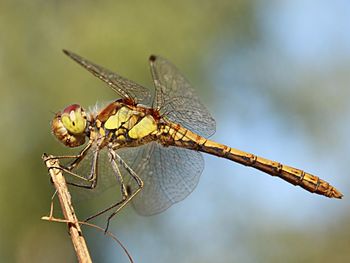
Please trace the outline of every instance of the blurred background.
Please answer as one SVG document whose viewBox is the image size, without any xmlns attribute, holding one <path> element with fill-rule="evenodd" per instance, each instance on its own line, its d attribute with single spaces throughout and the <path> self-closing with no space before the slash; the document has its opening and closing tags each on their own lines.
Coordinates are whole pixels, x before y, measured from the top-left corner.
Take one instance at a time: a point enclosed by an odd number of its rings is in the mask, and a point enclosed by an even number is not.
<svg viewBox="0 0 350 263">
<path fill-rule="evenodd" d="M 215 157 L 205 156 L 206 166 L 196 190 L 186 199 L 160 214 L 152 217 L 140 217 L 130 207 L 124 210 L 114 219 L 110 228 L 126 246 L 136 262 L 345 262 L 350 260 L 350 212 L 349 208 L 350 116 L 350 1 L 307 1 L 297 0 L 275 1 L 239 0 L 233 1 L 68 1 L 0 1 L 0 86 L 1 132 L 0 235 L 0 261 L 5 262 L 76 262 L 66 225 L 39 220 L 48 213 L 53 188 L 41 159 L 41 153 L 61 154 L 67 151 L 50 133 L 50 122 L 55 112 L 72 103 L 78 103 L 87 108 L 99 101 L 113 101 L 117 96 L 103 84 L 63 55 L 61 48 L 72 50 L 141 84 L 153 88 L 147 61 L 148 56 L 153 53 L 166 57 L 176 65 L 190 81 L 217 121 L 217 133 L 211 138 L 225 144 L 300 168 L 319 176 L 334 184 L 345 196 L 343 200 L 333 200 L 312 194 L 255 170 Z M 91 254 L 95 262 L 129 262 L 120 248 L 102 233 L 84 228 Z M 82 217 L 99 209 L 90 199 L 77 213 Z M 96 221 L 103 227 L 105 221 Z"/>
</svg>

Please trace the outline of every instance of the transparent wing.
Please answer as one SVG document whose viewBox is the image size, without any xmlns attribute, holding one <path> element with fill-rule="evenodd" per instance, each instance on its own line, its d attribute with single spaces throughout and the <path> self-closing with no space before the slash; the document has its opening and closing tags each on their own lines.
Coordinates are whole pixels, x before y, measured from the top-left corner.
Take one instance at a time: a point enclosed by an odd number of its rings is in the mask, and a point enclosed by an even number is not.
<svg viewBox="0 0 350 263">
<path fill-rule="evenodd" d="M 82 57 L 72 52 L 63 49 L 63 52 L 94 75 L 106 83 L 117 93 L 123 98 L 132 100 L 136 103 L 141 103 L 149 106 L 151 96 L 150 90 L 146 88 L 123 77 L 103 67 L 93 63 Z"/>
<path fill-rule="evenodd" d="M 203 136 L 208 137 L 214 133 L 215 133 L 215 121 L 210 114 L 206 107 L 201 103 L 194 90 L 184 76 L 179 72 L 177 68 L 164 58 L 157 56 L 150 56 L 150 65 L 154 83 L 156 90 L 156 94 L 153 107 L 161 110 L 159 111 L 167 117 L 172 122 L 178 123 L 186 128 Z"/>
<path fill-rule="evenodd" d="M 204 161 L 201 153 L 181 148 L 173 147 L 164 147 L 154 142 L 138 147 L 138 151 L 134 152 L 127 149 L 119 149 L 117 152 L 127 163 L 141 178 L 144 182 L 144 187 L 140 192 L 133 200 L 133 205 L 136 211 L 142 215 L 151 215 L 159 213 L 163 211 L 175 203 L 181 201 L 191 193 L 195 188 L 198 182 L 204 167 Z M 137 187 L 136 184 L 132 179 L 127 183 L 134 191 Z"/>
</svg>

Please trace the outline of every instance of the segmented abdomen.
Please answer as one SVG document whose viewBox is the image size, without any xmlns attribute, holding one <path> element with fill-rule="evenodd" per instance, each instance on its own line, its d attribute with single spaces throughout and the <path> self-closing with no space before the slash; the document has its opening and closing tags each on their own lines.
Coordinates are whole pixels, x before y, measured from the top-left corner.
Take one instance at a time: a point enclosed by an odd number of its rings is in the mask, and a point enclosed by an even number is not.
<svg viewBox="0 0 350 263">
<path fill-rule="evenodd" d="M 332 198 L 342 198 L 343 194 L 327 182 L 318 177 L 299 169 L 292 167 L 273 161 L 223 145 L 207 139 L 196 134 L 180 126 L 180 125 L 171 124 L 164 128 L 164 133 L 162 140 L 163 144 L 173 145 L 203 152 L 231 160 L 238 163 L 255 168 L 273 176 L 276 176 L 294 185 L 297 185 L 310 192 L 326 196 Z"/>
</svg>

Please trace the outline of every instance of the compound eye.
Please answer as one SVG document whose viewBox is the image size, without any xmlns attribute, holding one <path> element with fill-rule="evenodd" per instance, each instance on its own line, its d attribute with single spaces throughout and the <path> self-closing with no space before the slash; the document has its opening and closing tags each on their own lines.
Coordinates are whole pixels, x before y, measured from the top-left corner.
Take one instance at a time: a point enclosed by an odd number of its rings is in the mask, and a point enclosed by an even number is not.
<svg viewBox="0 0 350 263">
<path fill-rule="evenodd" d="M 62 113 L 61 118 L 62 123 L 69 133 L 76 135 L 80 135 L 81 134 L 85 131 L 87 123 L 86 118 L 86 114 L 82 107 L 76 103 L 65 108 Z"/>
</svg>

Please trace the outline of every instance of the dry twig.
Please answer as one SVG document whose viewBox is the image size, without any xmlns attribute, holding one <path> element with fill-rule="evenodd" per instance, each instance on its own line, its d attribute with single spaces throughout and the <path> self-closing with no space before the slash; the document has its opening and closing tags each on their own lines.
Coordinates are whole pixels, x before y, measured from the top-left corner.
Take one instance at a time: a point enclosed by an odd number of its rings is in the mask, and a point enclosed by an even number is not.
<svg viewBox="0 0 350 263">
<path fill-rule="evenodd" d="M 88 263 L 92 262 L 87 246 L 80 227 L 79 222 L 75 214 L 71 201 L 71 197 L 69 192 L 67 186 L 65 179 L 60 169 L 54 169 L 59 167 L 59 161 L 51 156 L 44 154 L 42 157 L 48 169 L 57 193 L 64 217 L 68 222 L 69 231 L 76 254 L 79 262 L 82 263 Z M 50 211 L 50 218 L 52 214 Z"/>
<path fill-rule="evenodd" d="M 123 244 L 113 233 L 109 232 L 110 231 L 105 232 L 105 229 L 98 226 L 97 225 L 86 222 L 79 221 L 79 224 L 88 226 L 96 229 L 100 231 L 108 236 L 117 244 L 121 247 L 127 256 L 130 262 L 130 263 L 134 263 L 134 262 L 130 254 L 127 249 Z M 54 218 L 52 215 L 53 207 L 52 202 L 51 205 L 50 216 L 44 216 L 40 219 L 53 222 L 64 223 L 69 223 L 69 221 L 65 219 Z"/>
</svg>

